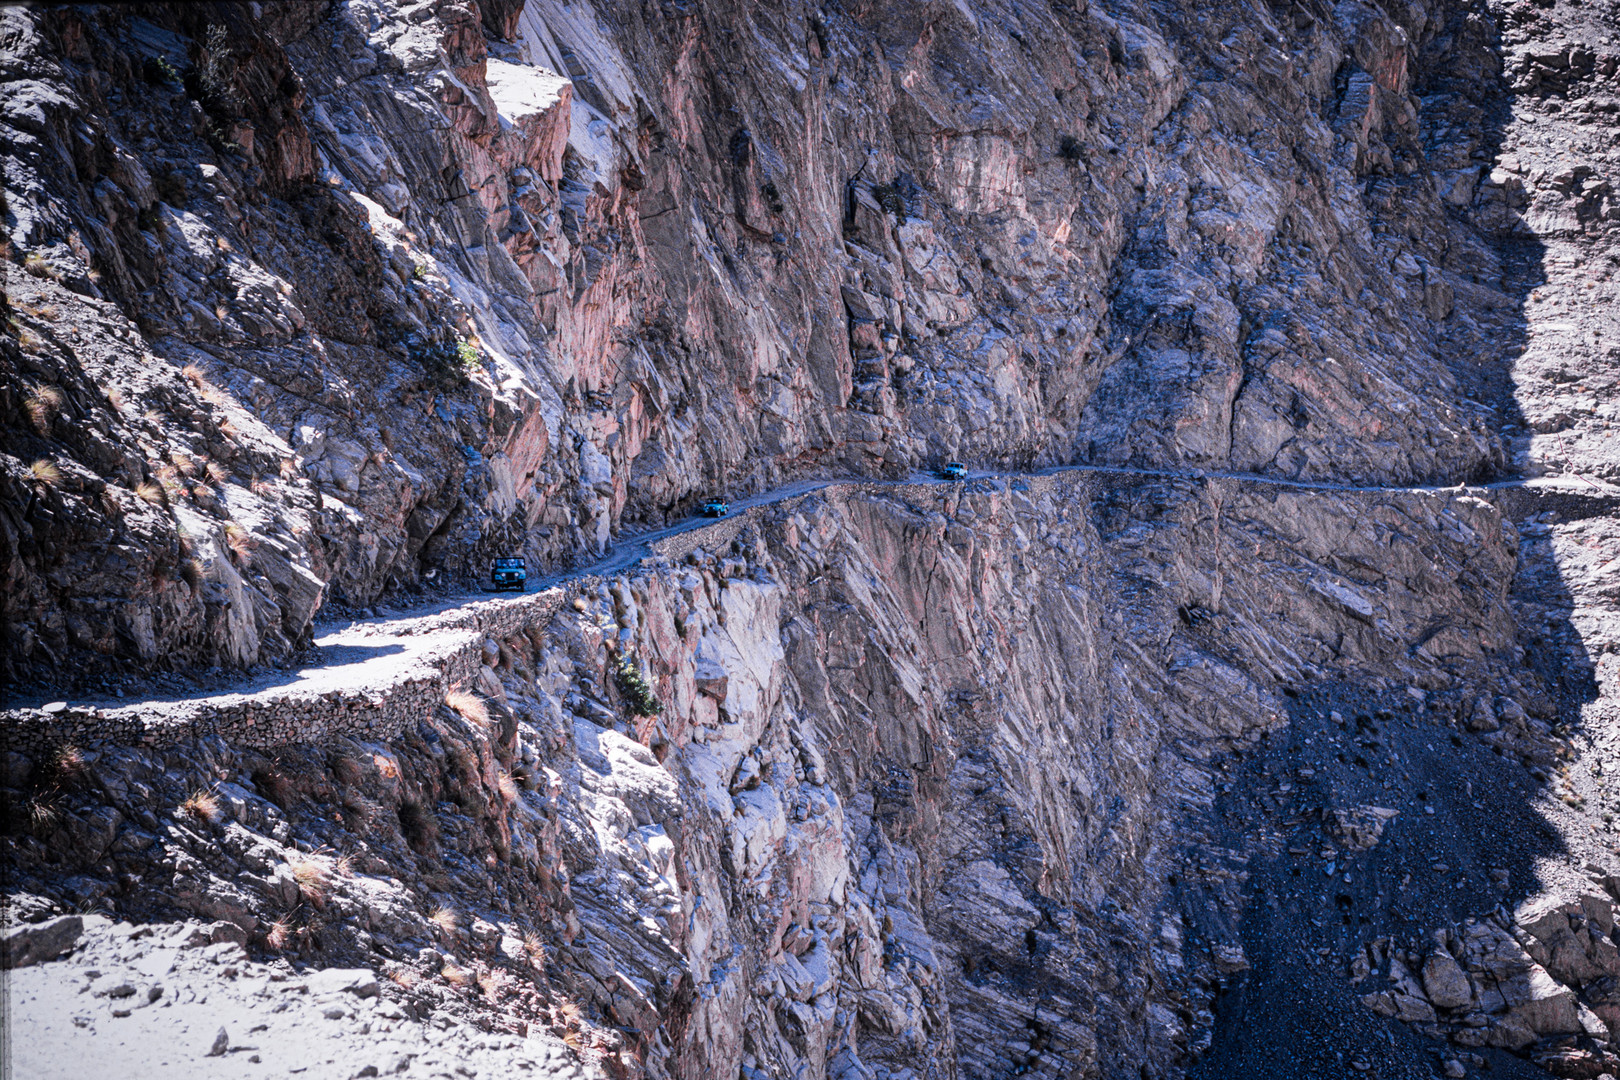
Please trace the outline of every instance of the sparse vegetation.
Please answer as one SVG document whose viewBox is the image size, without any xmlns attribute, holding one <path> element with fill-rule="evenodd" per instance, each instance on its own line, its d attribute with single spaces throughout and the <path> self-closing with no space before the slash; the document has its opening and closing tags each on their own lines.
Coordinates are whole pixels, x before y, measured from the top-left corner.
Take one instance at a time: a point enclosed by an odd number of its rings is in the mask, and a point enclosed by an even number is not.
<svg viewBox="0 0 1620 1080">
<path fill-rule="evenodd" d="M 491 720 L 487 704 L 476 695 L 464 690 L 453 690 L 446 694 L 445 704 L 468 722 L 486 728 Z"/>
<path fill-rule="evenodd" d="M 50 386 L 39 386 L 32 389 L 25 402 L 25 410 L 31 423 L 39 434 L 44 435 L 48 434 L 52 422 L 61 410 L 65 399 L 60 390 Z"/>
<path fill-rule="evenodd" d="M 42 253 L 36 252 L 30 252 L 24 259 L 24 270 L 34 277 L 59 281 L 62 276 L 48 261 Z"/>
<path fill-rule="evenodd" d="M 410 361 L 419 365 L 436 381 L 443 385 L 454 387 L 465 385 L 469 375 L 479 367 L 480 355 L 477 346 L 446 333 L 437 339 L 424 339 L 417 335 L 407 338 L 406 351 Z"/>
<path fill-rule="evenodd" d="M 415 850 L 425 853 L 436 844 L 439 833 L 437 820 L 433 812 L 418 802 L 408 801 L 401 804 L 397 813 L 402 833 Z"/>
<path fill-rule="evenodd" d="M 141 67 L 142 78 L 150 85 L 155 86 L 171 85 L 176 86 L 182 85 L 183 77 L 179 69 L 166 57 L 158 56 L 149 56 L 143 60 Z"/>
<path fill-rule="evenodd" d="M 292 928 L 290 916 L 283 915 L 272 922 L 265 936 L 266 947 L 275 951 L 281 951 L 290 943 L 292 936 Z"/>
<path fill-rule="evenodd" d="M 38 459 L 30 465 L 28 470 L 31 480 L 49 486 L 54 486 L 62 480 L 62 473 L 60 468 L 48 459 Z"/>
<path fill-rule="evenodd" d="M 873 196 L 883 210 L 899 219 L 904 221 L 907 215 L 904 197 L 897 185 L 889 184 L 877 184 L 872 187 Z"/>
<path fill-rule="evenodd" d="M 200 595 L 204 578 L 204 567 L 200 560 L 196 558 L 183 559 L 180 565 L 180 573 L 181 577 L 191 589 L 194 597 Z"/>
<path fill-rule="evenodd" d="M 439 905 L 427 918 L 443 935 L 454 935 L 457 931 L 459 924 L 459 916 L 453 909 Z"/>
<path fill-rule="evenodd" d="M 327 899 L 331 872 L 327 866 L 312 858 L 304 858 L 289 863 L 289 871 L 304 898 L 317 907 L 323 907 Z"/>
<path fill-rule="evenodd" d="M 639 666 L 628 652 L 620 655 L 614 665 L 614 675 L 615 683 L 625 699 L 626 705 L 633 717 L 649 717 L 659 715 L 663 710 L 663 704 L 657 697 L 641 673 Z"/>
<path fill-rule="evenodd" d="M 220 805 L 217 795 L 210 790 L 200 789 L 193 792 L 179 807 L 181 813 L 196 820 L 212 823 L 218 820 L 220 813 Z"/>
<path fill-rule="evenodd" d="M 158 484 L 148 481 L 139 483 L 134 490 L 135 496 L 153 506 L 162 506 L 165 501 L 164 489 Z"/>
<path fill-rule="evenodd" d="M 239 565 L 245 565 L 250 559 L 257 542 L 246 528 L 235 522 L 228 522 L 224 527 L 225 538 L 233 556 L 233 560 Z"/>
<path fill-rule="evenodd" d="M 503 770 L 498 776 L 497 787 L 502 799 L 509 804 L 515 803 L 518 797 L 519 789 L 517 783 L 511 775 Z"/>
</svg>

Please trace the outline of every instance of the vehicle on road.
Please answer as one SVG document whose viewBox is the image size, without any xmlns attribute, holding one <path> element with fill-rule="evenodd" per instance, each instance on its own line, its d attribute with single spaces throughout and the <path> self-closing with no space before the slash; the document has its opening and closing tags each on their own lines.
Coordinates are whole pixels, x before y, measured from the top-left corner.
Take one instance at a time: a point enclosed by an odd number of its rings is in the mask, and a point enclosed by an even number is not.
<svg viewBox="0 0 1620 1080">
<path fill-rule="evenodd" d="M 969 477 L 964 463 L 952 461 L 946 463 L 939 471 L 939 476 L 943 479 L 949 481 L 965 481 Z"/>
<path fill-rule="evenodd" d="M 702 516 L 714 518 L 724 518 L 729 512 L 729 505 L 725 500 L 717 498 L 711 498 L 704 503 L 701 510 Z"/>
<path fill-rule="evenodd" d="M 496 591 L 524 591 L 526 583 L 526 563 L 522 557 L 504 557 L 493 560 L 491 572 L 492 588 Z"/>
</svg>

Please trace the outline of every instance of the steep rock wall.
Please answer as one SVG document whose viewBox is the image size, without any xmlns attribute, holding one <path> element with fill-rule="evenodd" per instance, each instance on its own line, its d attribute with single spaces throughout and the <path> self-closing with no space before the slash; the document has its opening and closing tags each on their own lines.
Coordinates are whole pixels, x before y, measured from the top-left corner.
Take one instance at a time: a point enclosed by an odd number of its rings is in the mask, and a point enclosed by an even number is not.
<svg viewBox="0 0 1620 1080">
<path fill-rule="evenodd" d="M 503 1024 L 547 1023 L 648 1076 L 807 1068 L 814 1075 L 1114 1074 L 1143 1065 L 1175 1074 L 1208 1042 L 1212 991 L 1248 965 L 1237 931 L 1243 897 L 1217 865 L 1248 857 L 1196 829 L 1229 784 L 1230 759 L 1263 750 L 1290 708 L 1277 687 L 1404 676 L 1388 697 L 1419 720 L 1469 702 L 1507 649 L 1514 533 L 1478 498 L 1426 493 L 1317 495 L 1254 482 L 1118 481 L 1072 474 L 965 489 L 837 487 L 756 513 L 681 557 L 587 589 L 570 605 L 485 643 L 473 690 L 390 737 L 333 731 L 325 745 L 254 749 L 212 738 L 162 751 L 99 745 L 65 765 L 46 749 L 10 759 L 11 798 L 38 807 L 11 871 L 23 888 L 69 902 L 104 896 L 135 916 L 180 910 L 236 923 L 258 944 L 323 962 L 380 962 L 426 1011 L 478 1007 L 454 993 L 456 973 L 502 971 L 519 982 L 485 998 Z M 612 668 L 629 656 L 663 707 L 639 717 Z M 319 878 L 320 904 L 299 906 L 299 875 Z M 182 808 L 188 794 L 214 786 L 220 806 Z M 471 937 L 428 917 L 452 908 Z M 1351 572 L 1381 553 L 1382 573 Z M 322 852 L 348 853 L 341 873 Z"/>
<path fill-rule="evenodd" d="M 145 12 L 8 12 L 8 220 L 14 261 L 7 389 L 7 599 L 13 673 L 70 677 L 69 656 L 89 650 L 134 666 L 282 660 L 302 640 L 322 595 L 352 608 L 424 581 L 478 573 L 490 553 L 522 551 L 544 566 L 602 549 L 616 529 L 678 516 L 706 492 L 763 490 L 795 475 L 897 473 L 946 458 L 1012 465 L 1085 460 L 1389 481 L 1475 478 L 1504 459 L 1467 375 L 1500 317 L 1490 254 L 1442 198 L 1424 155 L 1472 152 L 1482 135 L 1466 127 L 1426 131 L 1415 87 L 1434 72 L 1461 84 L 1493 78 L 1488 25 L 1448 6 L 1345 6 L 1282 16 L 1252 7 L 760 6 L 386 5 L 306 3 Z"/>
</svg>

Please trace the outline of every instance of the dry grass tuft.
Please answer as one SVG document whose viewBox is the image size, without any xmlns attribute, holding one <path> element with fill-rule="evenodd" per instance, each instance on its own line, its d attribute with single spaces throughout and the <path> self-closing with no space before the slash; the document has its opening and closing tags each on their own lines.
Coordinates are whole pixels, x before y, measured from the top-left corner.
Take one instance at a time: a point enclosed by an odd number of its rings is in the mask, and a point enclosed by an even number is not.
<svg viewBox="0 0 1620 1080">
<path fill-rule="evenodd" d="M 127 415 L 129 408 L 128 400 L 125 395 L 119 388 L 114 387 L 105 392 L 108 402 L 113 411 L 121 417 Z"/>
<path fill-rule="evenodd" d="M 161 485 L 148 481 L 139 483 L 134 490 L 135 496 L 153 506 L 162 506 L 165 501 L 165 493 Z"/>
<path fill-rule="evenodd" d="M 216 485 L 224 484 L 231 476 L 230 470 L 223 463 L 216 461 L 209 461 L 205 467 L 205 472 L 210 482 Z"/>
<path fill-rule="evenodd" d="M 176 473 L 181 477 L 188 479 L 195 477 L 201 471 L 199 462 L 195 459 L 182 451 L 177 450 L 170 452 L 169 459 Z"/>
<path fill-rule="evenodd" d="M 274 921 L 266 933 L 265 938 L 267 948 L 277 951 L 285 949 L 292 939 L 291 917 L 283 915 Z"/>
<path fill-rule="evenodd" d="M 200 387 L 207 381 L 206 372 L 199 366 L 195 364 L 188 364 L 182 370 L 182 376 L 196 387 Z"/>
<path fill-rule="evenodd" d="M 315 859 L 305 858 L 295 860 L 289 863 L 289 872 L 298 885 L 300 891 L 304 897 L 317 907 L 323 906 L 327 898 L 331 875 L 330 869 Z"/>
<path fill-rule="evenodd" d="M 279 465 L 279 472 L 282 479 L 287 480 L 295 479 L 299 473 L 297 463 L 294 458 L 283 458 Z"/>
<path fill-rule="evenodd" d="M 526 931 L 522 937 L 522 945 L 524 953 L 535 966 L 543 965 L 546 959 L 547 951 L 544 939 L 540 933 L 532 929 Z"/>
<path fill-rule="evenodd" d="M 240 441 L 242 433 L 240 429 L 231 418 L 228 417 L 219 424 L 219 430 L 222 435 L 232 442 Z"/>
<path fill-rule="evenodd" d="M 388 978 L 397 985 L 406 990 L 413 990 L 420 982 L 420 976 L 410 968 L 401 966 L 388 974 Z"/>
<path fill-rule="evenodd" d="M 446 982 L 458 989 L 465 990 L 474 984 L 475 976 L 472 971 L 446 964 L 441 973 Z"/>
<path fill-rule="evenodd" d="M 53 486 L 62 480 L 62 472 L 50 459 L 40 459 L 33 462 L 29 467 L 30 478 L 35 481 L 49 486 Z"/>
<path fill-rule="evenodd" d="M 180 812 L 194 819 L 211 823 L 217 821 L 220 815 L 220 806 L 218 798 L 212 791 L 199 789 L 193 792 L 179 807 Z"/>
<path fill-rule="evenodd" d="M 467 721 L 482 727 L 487 726 L 490 721 L 489 711 L 485 702 L 474 694 L 463 690 L 453 690 L 446 694 L 445 704 Z"/>
<path fill-rule="evenodd" d="M 182 561 L 180 565 L 180 573 L 181 577 L 191 589 L 194 596 L 199 595 L 202 588 L 204 577 L 204 569 L 201 560 L 194 558 L 189 558 Z"/>
<path fill-rule="evenodd" d="M 334 858 L 331 870 L 333 875 L 337 877 L 350 878 L 354 877 L 354 870 L 355 856 L 350 853 L 343 853 Z"/>
<path fill-rule="evenodd" d="M 48 278 L 55 280 L 60 280 L 61 274 L 49 265 L 44 256 L 38 252 L 31 252 L 24 258 L 24 268 L 27 273 L 41 279 Z"/>
<path fill-rule="evenodd" d="M 249 560 L 257 542 L 246 528 L 235 522 L 229 522 L 223 527 L 227 543 L 237 563 L 244 564 Z"/>
<path fill-rule="evenodd" d="M 456 933 L 459 922 L 459 915 L 452 909 L 447 907 L 439 906 L 430 915 L 428 921 L 434 925 L 445 935 L 452 935 Z"/>
<path fill-rule="evenodd" d="M 25 402 L 25 410 L 31 423 L 39 434 L 43 435 L 48 433 L 52 422 L 62 408 L 65 398 L 59 389 L 49 386 L 38 386 L 31 391 Z"/>
<path fill-rule="evenodd" d="M 519 788 L 513 777 L 503 770 L 498 774 L 497 787 L 502 799 L 510 805 L 518 800 Z"/>
</svg>

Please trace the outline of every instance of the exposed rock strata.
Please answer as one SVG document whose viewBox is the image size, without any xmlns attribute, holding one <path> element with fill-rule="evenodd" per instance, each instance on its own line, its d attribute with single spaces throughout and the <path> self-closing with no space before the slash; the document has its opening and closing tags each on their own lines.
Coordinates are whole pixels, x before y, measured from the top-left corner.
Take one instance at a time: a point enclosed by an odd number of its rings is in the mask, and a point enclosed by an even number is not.
<svg viewBox="0 0 1620 1080">
<path fill-rule="evenodd" d="M 849 488 L 774 504 L 690 555 L 590 586 L 578 606 L 511 607 L 370 700 L 317 704 L 320 743 L 237 737 L 241 717 L 202 703 L 180 731 L 155 702 L 111 742 L 38 740 L 4 757 L 13 909 L 28 920 L 100 902 L 141 920 L 211 919 L 206 937 L 326 968 L 376 967 L 410 992 L 397 1020 L 548 1029 L 594 1068 L 643 1076 L 1318 1075 L 1447 1075 L 1611 1068 L 1613 939 L 1600 893 L 1616 852 L 1606 806 L 1619 654 L 1610 285 L 1615 48 L 1600 4 L 868 5 L 844 8 L 449 2 L 398 8 L 351 3 L 2 12 L 10 257 L 0 383 L 0 587 L 8 679 L 58 680 L 208 663 L 234 669 L 296 659 L 325 603 L 356 609 L 520 549 L 542 568 L 594 559 L 622 528 L 667 522 L 713 489 L 763 490 L 800 475 L 892 475 L 948 457 L 1018 467 L 1075 461 L 1173 471 L 880 491 Z M 612 666 L 628 655 L 664 708 L 638 718 Z M 1481 480 L 1512 469 L 1532 486 L 1421 492 L 1395 485 Z M 1207 469 L 1304 480 L 1302 489 L 1198 475 Z M 29 979 L 78 970 L 42 954 Z"/>
</svg>

